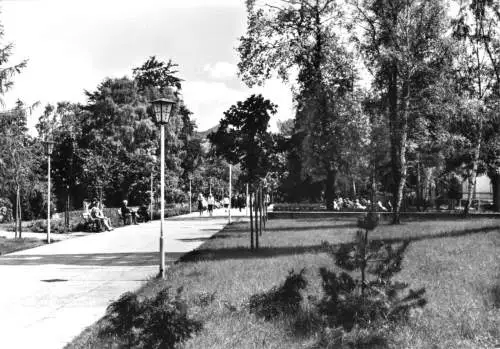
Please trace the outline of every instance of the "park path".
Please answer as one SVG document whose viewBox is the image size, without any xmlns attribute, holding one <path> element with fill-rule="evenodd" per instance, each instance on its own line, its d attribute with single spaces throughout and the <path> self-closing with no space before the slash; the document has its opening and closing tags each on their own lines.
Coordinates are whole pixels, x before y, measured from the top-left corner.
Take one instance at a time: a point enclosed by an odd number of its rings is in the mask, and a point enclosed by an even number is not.
<svg viewBox="0 0 500 349">
<path fill-rule="evenodd" d="M 0 348 L 22 349 L 27 348 L 52 349 L 62 348 L 84 329 L 103 316 L 108 305 L 126 291 L 134 291 L 159 272 L 159 221 L 152 222 L 118 228 L 113 231 L 77 237 L 52 244 L 0 256 Z M 211 218 L 194 213 L 167 219 L 165 223 L 166 249 L 166 261 L 171 263 L 187 252 L 195 249 L 227 224 L 227 214 L 220 208 Z M 237 210 L 232 210 L 233 216 L 242 216 Z"/>
</svg>

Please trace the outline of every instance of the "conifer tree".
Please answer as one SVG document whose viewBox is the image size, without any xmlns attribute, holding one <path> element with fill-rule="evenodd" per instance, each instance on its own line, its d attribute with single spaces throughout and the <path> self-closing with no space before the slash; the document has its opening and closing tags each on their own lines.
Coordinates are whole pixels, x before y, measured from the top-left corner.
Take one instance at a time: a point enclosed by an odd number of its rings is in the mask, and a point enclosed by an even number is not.
<svg viewBox="0 0 500 349">
<path fill-rule="evenodd" d="M 393 276 L 401 270 L 403 255 L 409 244 L 408 240 L 398 244 L 386 243 L 380 240 L 369 240 L 369 232 L 374 230 L 378 226 L 379 216 L 374 212 L 370 212 L 363 218 L 358 221 L 359 229 L 354 243 L 341 245 L 339 249 L 329 249 L 335 258 L 337 266 L 347 271 L 337 274 L 324 268 L 319 269 L 325 295 L 319 304 L 320 313 L 326 317 L 328 323 L 336 327 L 342 326 L 346 331 L 350 331 L 355 325 L 366 327 L 375 321 L 394 321 L 407 317 L 411 308 L 424 307 L 426 301 L 423 297 L 426 289 L 410 290 L 406 295 L 402 294 L 409 284 L 392 280 Z M 352 277 L 353 272 L 359 272 L 360 278 Z"/>
</svg>

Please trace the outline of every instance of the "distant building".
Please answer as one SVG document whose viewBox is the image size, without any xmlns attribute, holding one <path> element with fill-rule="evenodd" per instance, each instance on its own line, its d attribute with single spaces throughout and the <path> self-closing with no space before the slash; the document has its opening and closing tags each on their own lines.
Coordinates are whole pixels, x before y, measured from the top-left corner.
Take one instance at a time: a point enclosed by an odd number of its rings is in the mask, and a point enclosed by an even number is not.
<svg viewBox="0 0 500 349">
<path fill-rule="evenodd" d="M 477 176 L 476 181 L 475 187 L 473 193 L 473 200 L 477 200 L 484 201 L 493 202 L 493 190 L 490 178 L 486 175 L 480 175 L 482 176 Z M 465 180 L 462 184 L 462 200 L 467 200 L 468 190 L 468 180 Z"/>
</svg>

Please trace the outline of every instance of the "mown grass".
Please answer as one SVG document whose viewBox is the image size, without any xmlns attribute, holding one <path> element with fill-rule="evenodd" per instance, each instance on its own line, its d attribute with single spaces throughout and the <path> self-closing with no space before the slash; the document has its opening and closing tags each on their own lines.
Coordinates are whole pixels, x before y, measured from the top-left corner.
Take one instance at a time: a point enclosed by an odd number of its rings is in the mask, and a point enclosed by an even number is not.
<svg viewBox="0 0 500 349">
<path fill-rule="evenodd" d="M 332 219 L 316 220 L 271 220 L 261 239 L 261 248 L 257 251 L 249 251 L 248 223 L 236 223 L 225 229 L 170 269 L 166 280 L 153 280 L 139 291 L 141 296 L 150 297 L 166 286 L 174 288 L 182 287 L 192 315 L 204 322 L 204 329 L 179 347 L 184 348 L 312 348 L 319 338 L 313 332 L 304 331 L 307 326 L 314 328 L 312 321 L 306 316 L 298 327 L 289 319 L 272 322 L 266 322 L 250 314 L 247 306 L 250 295 L 265 291 L 283 282 L 289 270 L 305 268 L 309 284 L 305 293 L 309 296 L 321 298 L 321 288 L 318 270 L 322 265 L 336 270 L 332 258 L 321 250 L 322 241 L 340 243 L 352 241 L 356 229 L 355 220 L 336 221 Z M 471 219 L 467 220 L 428 221 L 411 222 L 397 226 L 383 224 L 371 235 L 376 238 L 394 241 L 409 239 L 413 241 L 406 253 L 403 269 L 396 277 L 409 283 L 411 288 L 425 287 L 428 304 L 421 312 L 415 312 L 408 323 L 398 325 L 389 332 L 389 348 L 492 348 L 500 339 L 500 237 L 497 220 L 491 219 Z M 96 335 L 101 325 L 97 322 L 77 338 L 66 348 L 106 348 L 111 344 L 101 342 Z"/>
<path fill-rule="evenodd" d="M 0 237 L 0 255 L 2 255 L 13 252 L 31 248 L 39 246 L 45 244 L 45 242 L 38 239 L 23 238 L 19 239 L 9 239 L 4 237 Z"/>
</svg>

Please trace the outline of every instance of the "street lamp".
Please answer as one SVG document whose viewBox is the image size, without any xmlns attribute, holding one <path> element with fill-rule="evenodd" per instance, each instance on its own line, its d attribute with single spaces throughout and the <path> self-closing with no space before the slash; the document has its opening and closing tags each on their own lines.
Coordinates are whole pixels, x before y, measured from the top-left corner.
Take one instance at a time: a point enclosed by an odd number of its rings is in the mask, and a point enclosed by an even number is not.
<svg viewBox="0 0 500 349">
<path fill-rule="evenodd" d="M 192 178 L 193 176 L 191 172 L 188 176 L 189 180 L 189 211 L 191 214 L 192 210 Z"/>
<path fill-rule="evenodd" d="M 50 218 L 51 211 L 50 206 L 51 200 L 50 196 L 51 192 L 50 186 L 51 176 L 50 178 L 51 172 L 51 163 L 50 158 L 53 151 L 54 142 L 52 140 L 48 139 L 44 141 L 45 155 L 47 155 L 48 159 L 48 182 L 47 186 L 48 190 L 47 197 L 47 243 L 51 243 L 50 237 L 51 227 L 50 222 L 51 224 L 51 216 Z"/>
<path fill-rule="evenodd" d="M 173 99 L 161 98 L 151 102 L 154 109 L 154 120 L 156 124 L 160 125 L 160 132 L 161 136 L 160 143 L 161 150 L 160 173 L 161 178 L 160 201 L 161 206 L 160 219 L 160 267 L 159 276 L 164 278 L 165 274 L 165 261 L 164 238 L 164 204 L 165 170 L 165 160 L 164 156 L 165 151 L 164 146 L 165 141 L 164 128 L 165 124 L 168 124 L 175 102 Z"/>
</svg>

